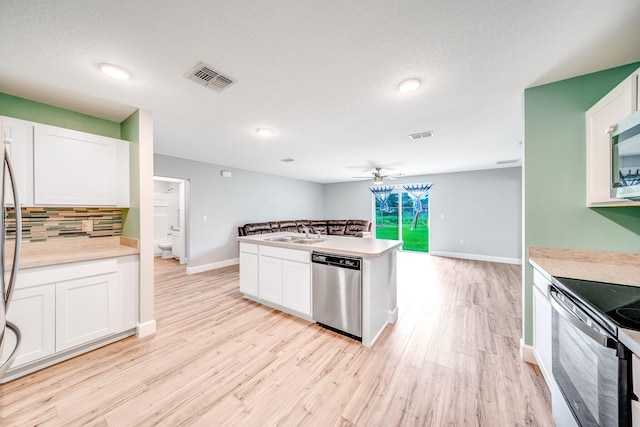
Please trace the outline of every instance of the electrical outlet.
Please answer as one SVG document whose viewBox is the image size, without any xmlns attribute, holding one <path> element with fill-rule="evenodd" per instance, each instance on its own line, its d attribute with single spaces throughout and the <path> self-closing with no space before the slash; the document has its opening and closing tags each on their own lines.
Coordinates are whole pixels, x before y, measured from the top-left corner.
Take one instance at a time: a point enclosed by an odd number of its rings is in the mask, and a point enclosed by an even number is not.
<svg viewBox="0 0 640 427">
<path fill-rule="evenodd" d="M 89 219 L 90 220 L 82 220 L 81 229 L 81 231 L 85 232 L 89 232 L 93 231 L 93 220 Z"/>
</svg>

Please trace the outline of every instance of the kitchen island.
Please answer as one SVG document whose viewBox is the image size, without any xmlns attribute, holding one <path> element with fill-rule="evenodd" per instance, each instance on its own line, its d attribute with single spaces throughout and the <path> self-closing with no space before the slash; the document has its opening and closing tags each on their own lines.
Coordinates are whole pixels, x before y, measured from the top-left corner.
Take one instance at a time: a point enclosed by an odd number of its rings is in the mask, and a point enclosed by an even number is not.
<svg viewBox="0 0 640 427">
<path fill-rule="evenodd" d="M 373 345 L 388 323 L 395 323 L 398 315 L 396 292 L 396 250 L 402 245 L 401 241 L 323 235 L 318 238 L 294 233 L 282 232 L 239 237 L 240 247 L 240 291 L 247 298 L 313 322 L 312 301 L 313 287 L 311 263 L 311 252 L 318 252 L 329 254 L 362 257 L 362 344 L 369 347 Z"/>
</svg>

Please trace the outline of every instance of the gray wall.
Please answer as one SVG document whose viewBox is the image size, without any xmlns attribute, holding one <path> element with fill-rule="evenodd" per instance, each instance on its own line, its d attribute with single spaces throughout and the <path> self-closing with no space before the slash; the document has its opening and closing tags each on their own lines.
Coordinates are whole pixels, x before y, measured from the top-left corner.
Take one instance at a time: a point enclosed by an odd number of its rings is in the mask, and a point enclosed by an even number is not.
<svg viewBox="0 0 640 427">
<path fill-rule="evenodd" d="M 522 180 L 520 167 L 409 177 L 388 181 L 389 184 L 399 184 L 429 182 L 435 183 L 430 191 L 430 252 L 445 252 L 484 257 L 508 258 L 515 261 L 521 259 L 522 219 L 521 203 L 522 197 Z M 326 218 L 353 218 L 372 219 L 372 197 L 369 188 L 371 180 L 345 183 L 329 184 L 324 186 L 324 210 Z M 460 244 L 460 239 L 464 239 L 464 244 Z"/>
<path fill-rule="evenodd" d="M 156 154 L 154 158 L 154 175 L 189 180 L 189 259 L 188 266 L 192 268 L 238 258 L 237 227 L 245 223 L 272 220 L 301 219 L 319 219 L 323 217 L 323 185 L 285 178 Z M 225 178 L 220 175 L 222 169 L 232 171 L 232 178 Z M 206 223 L 203 216 L 207 216 Z"/>
<path fill-rule="evenodd" d="M 238 258 L 237 227 L 245 223 L 272 220 L 299 219 L 372 219 L 372 196 L 369 188 L 371 181 L 361 181 L 323 185 L 156 154 L 154 158 L 154 175 L 190 180 L 189 225 L 189 268 L 195 268 Z M 445 252 L 484 257 L 521 259 L 521 167 L 511 168 L 409 177 L 387 182 L 395 184 L 434 182 L 430 194 L 430 251 Z M 223 178 L 219 173 L 223 169 L 232 171 L 232 178 Z"/>
</svg>

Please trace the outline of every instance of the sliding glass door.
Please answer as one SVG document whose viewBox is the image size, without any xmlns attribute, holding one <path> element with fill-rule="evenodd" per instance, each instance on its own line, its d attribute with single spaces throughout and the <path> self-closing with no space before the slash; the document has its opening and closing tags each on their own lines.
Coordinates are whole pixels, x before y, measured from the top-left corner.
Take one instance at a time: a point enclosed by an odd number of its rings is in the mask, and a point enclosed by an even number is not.
<svg viewBox="0 0 640 427">
<path fill-rule="evenodd" d="M 404 242 L 402 249 L 408 251 L 429 252 L 429 204 L 428 187 L 422 186 L 398 186 L 388 195 L 388 199 L 384 201 L 379 197 L 375 197 L 375 238 L 381 239 L 400 240 Z"/>
</svg>

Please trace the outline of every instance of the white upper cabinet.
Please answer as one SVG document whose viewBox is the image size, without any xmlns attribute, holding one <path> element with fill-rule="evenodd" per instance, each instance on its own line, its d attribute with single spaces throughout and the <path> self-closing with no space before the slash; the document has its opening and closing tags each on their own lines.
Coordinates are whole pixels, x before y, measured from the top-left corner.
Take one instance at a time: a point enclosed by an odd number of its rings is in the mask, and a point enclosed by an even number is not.
<svg viewBox="0 0 640 427">
<path fill-rule="evenodd" d="M 36 124 L 34 128 L 34 205 L 67 206 L 108 206 L 129 207 L 129 144 L 125 141 L 51 126 Z"/>
<path fill-rule="evenodd" d="M 638 110 L 638 70 L 622 82 L 606 95 L 585 113 L 586 119 L 586 201 L 587 207 L 610 206 L 633 206 L 640 205 L 640 202 L 610 198 L 611 172 L 611 146 L 608 131 L 611 126 L 623 118 Z"/>
<path fill-rule="evenodd" d="M 6 117 L 2 117 L 3 139 L 6 150 L 12 162 L 20 204 L 22 206 L 33 206 L 33 200 L 33 124 L 25 121 Z M 11 190 L 11 185 L 7 177 L 5 185 L 5 205 L 10 206 L 14 206 L 13 194 Z"/>
</svg>

